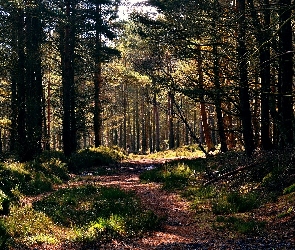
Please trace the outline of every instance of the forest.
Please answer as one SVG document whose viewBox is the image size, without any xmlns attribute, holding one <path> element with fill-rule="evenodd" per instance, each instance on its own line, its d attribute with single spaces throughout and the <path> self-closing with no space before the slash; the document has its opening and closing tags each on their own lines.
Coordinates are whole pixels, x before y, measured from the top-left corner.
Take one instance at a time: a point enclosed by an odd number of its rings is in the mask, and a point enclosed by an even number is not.
<svg viewBox="0 0 295 250">
<path fill-rule="evenodd" d="M 176 226 L 175 219 L 169 224 L 169 218 L 178 218 L 179 214 L 165 215 L 151 204 L 161 201 L 150 201 L 134 186 L 126 188 L 126 179 L 138 178 L 142 190 L 152 188 L 146 183 L 161 183 L 163 190 L 158 194 L 146 190 L 159 198 L 165 195 L 162 191 L 175 192 L 192 204 L 197 213 L 214 212 L 213 228 L 218 231 L 227 230 L 239 231 L 236 225 L 245 223 L 251 233 L 260 233 L 265 223 L 252 218 L 231 217 L 232 214 L 250 212 L 270 202 L 276 202 L 282 194 L 289 196 L 275 206 L 280 210 L 277 218 L 286 220 L 278 226 L 287 230 L 287 240 L 275 237 L 277 242 L 263 242 L 266 246 L 287 249 L 294 247 L 294 234 L 295 198 L 295 153 L 294 84 L 295 2 L 291 0 L 129 0 L 0 0 L 0 236 L 0 249 L 52 249 L 46 245 L 52 244 L 58 249 L 88 249 L 121 237 L 142 237 L 146 231 L 158 230 L 161 225 Z M 179 249 L 206 249 L 196 243 L 177 240 Z M 23 217 L 38 224 L 18 226 L 16 222 Z M 48 236 L 41 224 L 46 224 L 55 235 Z M 123 249 L 120 243 L 116 248 L 113 240 L 109 249 Z M 167 243 L 156 249 L 174 249 Z M 67 228 L 66 236 L 58 237 L 63 228 Z M 130 247 L 126 249 L 151 249 L 148 244 L 143 248 Z M 145 209 L 139 202 L 149 203 Z M 59 210 L 59 206 L 65 205 L 65 210 Z M 119 183 L 114 189 L 111 182 Z M 121 178 L 114 180 L 116 172 Z M 85 215 L 81 211 L 81 206 L 85 208 Z M 210 249 L 224 249 L 216 246 Z M 68 200 L 58 200 L 66 196 Z M 95 214 L 106 216 L 97 218 Z M 276 235 L 271 227 L 272 236 Z"/>
</svg>

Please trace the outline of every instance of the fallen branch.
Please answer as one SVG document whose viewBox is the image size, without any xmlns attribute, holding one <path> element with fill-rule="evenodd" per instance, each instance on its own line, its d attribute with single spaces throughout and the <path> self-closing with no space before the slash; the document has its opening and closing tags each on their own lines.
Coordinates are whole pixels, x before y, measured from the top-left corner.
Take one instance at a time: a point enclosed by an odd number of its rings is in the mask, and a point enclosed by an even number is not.
<svg viewBox="0 0 295 250">
<path fill-rule="evenodd" d="M 239 167 L 238 168 L 234 170 L 221 175 L 214 178 L 210 180 L 205 183 L 204 182 L 204 186 L 206 186 L 222 179 L 226 178 L 226 177 L 238 174 L 238 173 L 251 168 L 255 167 L 258 163 L 259 162 L 254 162 L 250 164 L 245 166 Z"/>
</svg>

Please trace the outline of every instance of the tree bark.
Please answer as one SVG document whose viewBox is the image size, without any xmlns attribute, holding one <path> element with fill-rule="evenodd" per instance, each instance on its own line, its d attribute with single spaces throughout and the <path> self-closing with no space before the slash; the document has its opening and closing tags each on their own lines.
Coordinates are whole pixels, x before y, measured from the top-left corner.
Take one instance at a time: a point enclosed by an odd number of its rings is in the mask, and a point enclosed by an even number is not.
<svg viewBox="0 0 295 250">
<path fill-rule="evenodd" d="M 102 115 L 101 117 L 102 111 L 101 101 L 100 99 L 102 84 L 102 74 L 101 49 L 101 37 L 102 27 L 101 4 L 97 3 L 99 4 L 96 4 L 96 18 L 95 29 L 96 33 L 95 42 L 95 56 L 94 60 L 95 62 L 94 83 L 94 127 L 95 143 L 95 147 L 99 147 L 101 144 L 102 140 L 101 136 L 102 132 Z"/>
<path fill-rule="evenodd" d="M 203 130 L 206 144 L 208 152 L 209 152 L 215 149 L 214 145 L 213 144 L 209 126 L 208 122 L 208 118 L 207 116 L 205 102 L 203 93 L 201 93 L 200 99 L 200 103 L 201 117 Z M 203 91 L 204 87 L 204 82 L 203 75 L 202 64 L 201 49 L 199 45 L 198 50 L 198 61 L 197 59 L 198 65 L 199 85 L 200 90 L 201 88 L 201 92 Z"/>
<path fill-rule="evenodd" d="M 293 70 L 293 53 L 292 38 L 291 7 L 291 0 L 280 0 L 279 3 L 280 9 L 279 13 L 280 17 L 280 24 L 281 26 L 279 32 L 279 51 L 280 55 L 279 62 L 279 87 L 280 101 L 279 105 L 280 129 L 280 142 L 279 140 L 280 147 L 284 147 L 293 145 L 294 141 L 293 134 L 293 107 L 292 82 L 294 73 Z"/>
<path fill-rule="evenodd" d="M 63 148 L 65 156 L 70 156 L 76 149 L 76 142 L 75 103 L 75 95 L 74 72 L 74 60 L 75 38 L 75 31 L 73 22 L 74 16 L 74 8 L 69 0 L 64 3 L 66 4 L 65 9 L 67 19 L 71 21 L 63 26 L 62 24 L 60 35 L 62 74 L 63 98 Z"/>
<path fill-rule="evenodd" d="M 175 146 L 174 128 L 173 116 L 174 112 L 173 114 L 174 97 L 173 92 L 172 94 L 169 90 L 168 97 L 168 117 L 169 139 L 169 149 L 173 149 Z"/>
<path fill-rule="evenodd" d="M 214 100 L 215 100 L 215 108 L 217 117 L 217 121 L 219 137 L 221 145 L 221 147 L 220 151 L 223 152 L 227 152 L 228 150 L 226 142 L 225 130 L 221 106 L 222 105 L 221 98 L 220 94 L 221 94 L 220 82 L 219 75 L 220 74 L 219 69 L 219 63 L 217 45 L 213 45 L 214 63 L 214 70 L 213 68 L 214 74 L 214 83 L 216 90 L 215 89 L 216 93 Z"/>
<path fill-rule="evenodd" d="M 41 152 L 42 124 L 42 101 L 43 91 L 42 84 L 41 61 L 41 43 L 42 31 L 41 22 L 38 11 L 36 7 L 28 6 L 26 13 L 26 51 L 27 53 L 25 63 L 26 99 L 26 107 L 27 119 L 26 123 L 27 139 L 28 144 L 24 156 L 24 160 L 30 160 Z"/>
<path fill-rule="evenodd" d="M 270 17 L 269 0 L 264 0 L 264 5 L 263 22 L 262 24 L 256 13 L 254 5 L 253 0 L 248 0 L 251 8 L 252 21 L 255 28 L 254 34 L 258 42 L 259 52 L 260 71 L 261 83 L 261 137 L 261 147 L 265 150 L 270 150 L 273 146 L 271 141 L 270 130 L 270 94 L 270 83 L 271 79 L 270 70 L 270 42 L 269 44 L 270 36 L 269 32 L 270 26 Z"/>
<path fill-rule="evenodd" d="M 242 123 L 242 129 L 245 149 L 247 156 L 251 156 L 255 148 L 254 144 L 251 114 L 250 106 L 250 102 L 248 80 L 247 64 L 246 51 L 247 53 L 246 46 L 246 34 L 245 11 L 245 0 L 237 0 L 237 8 L 239 16 L 238 23 L 238 46 L 237 50 L 238 56 L 239 78 L 239 87 L 240 109 L 240 116 Z"/>
</svg>

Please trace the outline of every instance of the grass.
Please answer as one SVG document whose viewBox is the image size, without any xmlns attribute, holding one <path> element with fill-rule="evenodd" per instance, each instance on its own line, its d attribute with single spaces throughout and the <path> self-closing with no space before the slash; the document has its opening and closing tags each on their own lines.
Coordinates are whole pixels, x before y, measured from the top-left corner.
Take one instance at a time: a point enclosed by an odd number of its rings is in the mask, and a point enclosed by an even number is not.
<svg viewBox="0 0 295 250">
<path fill-rule="evenodd" d="M 259 207 L 261 204 L 259 195 L 255 192 L 251 192 L 244 194 L 234 191 L 235 192 L 230 192 L 218 194 L 216 198 L 213 199 L 212 205 L 212 209 L 213 213 L 217 215 L 224 214 L 241 213 L 248 212 L 254 209 Z"/>
<path fill-rule="evenodd" d="M 195 174 L 200 171 L 204 169 L 203 159 L 196 159 L 194 160 L 178 160 L 174 162 L 165 164 L 161 167 L 145 171 L 140 176 L 140 180 L 143 182 L 159 182 L 163 183 L 163 188 L 167 190 L 185 189 L 189 185 L 190 181 L 195 181 Z"/>
<path fill-rule="evenodd" d="M 117 188 L 98 187 L 90 186 L 84 186 L 76 188 L 60 190 L 39 201 L 35 202 L 32 207 L 27 206 L 23 207 L 13 206 L 11 210 L 10 215 L 0 220 L 0 231 L 5 233 L 6 236 L 1 236 L 0 240 L 11 246 L 18 245 L 28 246 L 42 243 L 55 244 L 66 240 L 76 242 L 89 242 L 120 238 L 125 237 L 138 236 L 147 231 L 152 230 L 158 227 L 160 222 L 159 218 L 150 211 L 142 209 L 140 202 L 137 200 L 133 193 L 123 191 Z"/>
<path fill-rule="evenodd" d="M 141 158 L 148 159 L 162 159 L 181 158 L 202 158 L 204 157 L 204 153 L 199 149 L 198 145 L 193 145 L 183 146 L 176 149 L 170 150 L 166 150 L 148 154 L 139 155 L 133 154 L 129 154 L 129 158 L 134 159 L 143 159 Z"/>
<path fill-rule="evenodd" d="M 140 177 L 142 181 L 147 182 L 151 181 L 162 183 L 163 188 L 177 192 L 190 201 L 192 208 L 201 213 L 211 213 L 216 219 L 215 228 L 237 232 L 244 234 L 256 233 L 264 228 L 264 223 L 255 219 L 251 219 L 250 215 L 255 209 L 259 209 L 265 202 L 275 202 L 280 195 L 294 193 L 295 189 L 293 173 L 294 169 L 290 163 L 290 158 L 292 161 L 292 152 L 270 152 L 264 153 L 259 152 L 251 159 L 247 159 L 242 152 L 229 152 L 225 154 L 210 156 L 205 159 L 198 159 L 190 161 L 177 160 L 161 167 L 143 172 Z M 206 186 L 202 185 L 208 177 L 206 174 L 208 170 L 212 172 L 216 171 L 219 175 L 230 172 L 240 167 L 249 164 L 255 160 L 257 163 L 255 167 L 247 169 L 236 174 L 225 178 Z M 294 205 L 290 204 L 286 210 L 280 213 L 278 217 L 281 218 L 289 217 L 294 211 Z M 246 215 L 250 218 L 244 218 L 243 215 Z M 223 218 L 223 221 L 217 221 Z"/>
<path fill-rule="evenodd" d="M 256 234 L 263 230 L 265 228 L 265 224 L 264 222 L 260 222 L 252 219 L 243 218 L 234 216 L 227 216 L 229 217 L 221 216 L 216 217 L 216 221 L 213 225 L 215 229 L 219 230 L 223 230 L 225 229 L 233 231 L 237 233 L 250 235 L 248 234 Z"/>
<path fill-rule="evenodd" d="M 78 232 L 78 236 L 83 234 L 83 240 L 94 240 L 98 238 L 107 238 L 117 236 L 129 236 L 153 229 L 157 226 L 158 220 L 155 215 L 148 211 L 142 210 L 139 202 L 132 193 L 126 192 L 116 188 L 112 188 L 88 186 L 71 189 L 61 190 L 42 200 L 34 204 L 34 209 L 43 212 L 53 220 L 55 224 L 63 227 L 74 228 Z"/>
</svg>

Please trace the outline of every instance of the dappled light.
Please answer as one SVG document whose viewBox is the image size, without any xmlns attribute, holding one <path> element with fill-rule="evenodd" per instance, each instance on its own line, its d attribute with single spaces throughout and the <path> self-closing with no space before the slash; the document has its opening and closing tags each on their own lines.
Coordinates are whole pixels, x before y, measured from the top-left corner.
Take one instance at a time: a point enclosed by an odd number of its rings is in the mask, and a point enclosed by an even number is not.
<svg viewBox="0 0 295 250">
<path fill-rule="evenodd" d="M 295 250 L 295 104 L 294 51 L 295 45 L 294 0 L 215 0 L 66 0 L 0 0 L 0 250 L 124 250 L 183 250 L 204 249 L 217 250 L 261 249 Z"/>
</svg>

